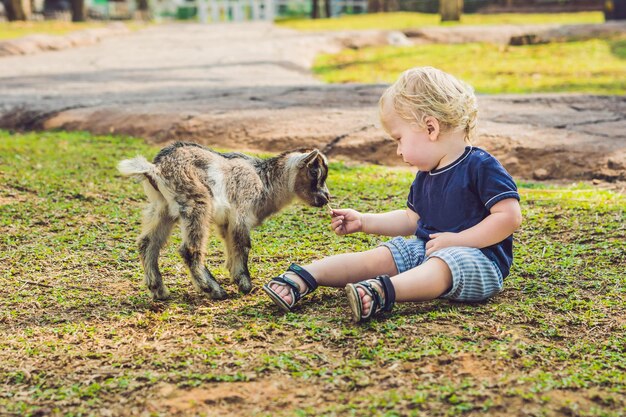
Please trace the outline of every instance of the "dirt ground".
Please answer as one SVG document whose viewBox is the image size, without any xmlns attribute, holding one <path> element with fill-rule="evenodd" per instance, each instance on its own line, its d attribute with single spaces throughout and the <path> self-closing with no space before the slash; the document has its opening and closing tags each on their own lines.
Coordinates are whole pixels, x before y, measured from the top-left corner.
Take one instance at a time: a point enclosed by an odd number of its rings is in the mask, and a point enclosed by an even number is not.
<svg viewBox="0 0 626 417">
<path fill-rule="evenodd" d="M 349 43 L 359 45 L 388 42 L 390 33 L 373 31 L 341 33 L 300 33 L 262 23 L 249 24 L 187 25 L 164 25 L 101 39 L 97 44 L 50 52 L 2 57 L 0 69 L 0 128 L 21 130 L 46 129 L 84 130 L 100 134 L 118 133 L 142 137 L 152 143 L 163 144 L 175 140 L 192 140 L 211 146 L 243 150 L 277 152 L 301 146 L 316 146 L 326 151 L 331 158 L 386 164 L 399 164 L 393 145 L 377 124 L 376 103 L 385 85 L 325 85 L 312 77 L 308 71 L 316 53 L 337 50 Z M 626 180 L 626 97 L 561 94 L 537 94 L 533 95 L 480 96 L 480 137 L 477 143 L 498 157 L 515 177 L 522 179 L 620 183 Z M 438 28 L 431 36 L 415 35 L 416 42 L 441 41 L 442 32 Z M 520 35 L 519 28 L 502 27 L 490 29 L 501 34 Z M 558 33 L 558 27 L 537 27 L 542 33 Z M 479 31 L 469 26 L 464 36 L 476 36 Z M 460 29 L 450 29 L 450 36 L 459 40 Z M 593 32 L 587 24 L 582 30 Z"/>
</svg>

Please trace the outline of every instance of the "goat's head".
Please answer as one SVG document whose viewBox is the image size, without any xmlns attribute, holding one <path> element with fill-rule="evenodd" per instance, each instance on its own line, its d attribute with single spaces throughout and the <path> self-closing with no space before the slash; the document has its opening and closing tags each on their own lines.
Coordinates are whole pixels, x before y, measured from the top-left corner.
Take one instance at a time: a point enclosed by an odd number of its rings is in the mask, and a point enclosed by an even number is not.
<svg viewBox="0 0 626 417">
<path fill-rule="evenodd" d="M 301 151 L 301 153 L 297 158 L 296 164 L 294 165 L 295 171 L 292 178 L 294 178 L 293 189 L 297 196 L 302 200 L 308 204 L 317 207 L 321 207 L 328 203 L 330 198 L 329 192 L 326 183 L 328 172 L 328 167 L 327 158 L 318 149 L 310 150 Z"/>
</svg>

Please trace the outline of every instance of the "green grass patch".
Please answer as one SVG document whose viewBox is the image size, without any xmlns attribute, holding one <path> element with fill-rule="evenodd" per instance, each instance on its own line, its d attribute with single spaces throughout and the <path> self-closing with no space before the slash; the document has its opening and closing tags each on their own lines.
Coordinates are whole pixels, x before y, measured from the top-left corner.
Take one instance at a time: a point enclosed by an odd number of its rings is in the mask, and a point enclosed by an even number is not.
<svg viewBox="0 0 626 417">
<path fill-rule="evenodd" d="M 432 14 L 408 12 L 394 12 L 372 14 L 348 15 L 326 19 L 292 19 L 277 21 L 277 25 L 299 30 L 309 31 L 332 30 L 358 30 L 371 29 L 400 30 L 427 26 L 486 25 L 512 24 L 516 25 L 541 24 L 576 24 L 599 23 L 604 22 L 603 12 L 556 13 L 548 14 L 463 14 L 460 22 L 449 22 L 441 23 L 439 14 Z"/>
<path fill-rule="evenodd" d="M 84 22 L 75 22 L 52 20 L 47 21 L 32 21 L 0 22 L 0 41 L 18 38 L 30 35 L 64 35 L 73 32 L 88 29 L 93 29 L 106 27 L 109 23 L 96 21 Z M 132 31 L 138 30 L 152 24 L 141 22 L 126 22 L 123 24 Z"/>
<path fill-rule="evenodd" d="M 31 22 L 0 22 L 0 40 L 4 40 L 17 38 L 29 35 L 39 34 L 56 35 L 61 35 L 80 30 L 103 27 L 107 24 L 100 22 L 73 22 L 50 20 L 51 21 Z"/>
<path fill-rule="evenodd" d="M 226 301 L 211 301 L 196 292 L 176 251 L 181 239 L 176 232 L 160 259 L 165 282 L 174 296 L 167 302 L 153 303 L 144 285 L 135 243 L 145 198 L 140 185 L 119 176 L 114 168 L 119 160 L 141 154 L 151 159 L 159 149 L 132 138 L 56 132 L 22 134 L 0 133 L 0 414 L 25 415 L 122 415 L 134 409 L 149 415 L 352 416 L 399 416 L 502 415 L 523 409 L 528 415 L 620 416 L 626 406 L 626 257 L 624 252 L 626 197 L 580 184 L 564 187 L 519 182 L 525 224 L 516 235 L 516 260 L 503 292 L 485 304 L 470 305 L 441 301 L 397 305 L 393 313 L 363 325 L 352 325 L 343 291 L 325 288 L 315 293 L 294 312 L 282 315 L 259 289 L 243 297 L 225 275 L 222 244 L 216 239 L 209 240 L 208 264 L 230 295 Z M 295 262 L 305 263 L 330 254 L 369 249 L 382 239 L 361 234 L 340 238 L 330 232 L 328 214 L 323 210 L 295 204 L 254 230 L 250 269 L 257 287 Z M 332 163 L 328 182 L 337 207 L 353 207 L 367 212 L 402 208 L 413 176 L 407 169 Z"/>
<path fill-rule="evenodd" d="M 626 94 L 626 39 L 617 39 L 601 39 L 523 46 L 505 46 L 483 43 L 448 45 L 427 45 L 403 47 L 371 47 L 358 50 L 345 50 L 338 54 L 317 56 L 313 70 L 318 77 L 329 83 L 392 83 L 402 71 L 415 66 L 434 66 L 452 74 L 473 85 L 477 92 L 485 94 L 567 92 L 610 94 Z"/>
</svg>

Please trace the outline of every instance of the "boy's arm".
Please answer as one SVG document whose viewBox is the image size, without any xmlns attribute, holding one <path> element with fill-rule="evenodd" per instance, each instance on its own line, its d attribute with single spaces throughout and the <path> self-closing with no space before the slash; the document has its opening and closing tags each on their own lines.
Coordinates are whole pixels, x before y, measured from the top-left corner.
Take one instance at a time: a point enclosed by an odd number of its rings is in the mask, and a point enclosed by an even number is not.
<svg viewBox="0 0 626 417">
<path fill-rule="evenodd" d="M 362 215 L 362 231 L 369 234 L 375 234 L 387 236 L 406 236 L 411 235 L 415 232 L 419 218 L 418 214 L 408 208 L 404 210 L 397 210 L 385 213 L 367 213 Z"/>
<path fill-rule="evenodd" d="M 458 233 L 437 233 L 430 235 L 431 239 L 426 245 L 426 255 L 428 256 L 435 251 L 446 247 L 459 246 L 479 248 L 479 249 L 493 245 L 502 241 L 518 229 L 522 221 L 521 209 L 518 201 L 513 198 L 509 198 L 496 203 L 490 210 L 490 215 L 478 224 L 470 228 Z"/>
<path fill-rule="evenodd" d="M 344 235 L 357 232 L 362 232 L 370 234 L 377 234 L 389 236 L 405 236 L 413 234 L 416 229 L 419 216 L 408 208 L 405 210 L 398 210 L 390 212 L 377 214 L 360 213 L 352 209 L 334 209 L 331 211 L 332 215 L 331 228 L 339 235 Z"/>
</svg>

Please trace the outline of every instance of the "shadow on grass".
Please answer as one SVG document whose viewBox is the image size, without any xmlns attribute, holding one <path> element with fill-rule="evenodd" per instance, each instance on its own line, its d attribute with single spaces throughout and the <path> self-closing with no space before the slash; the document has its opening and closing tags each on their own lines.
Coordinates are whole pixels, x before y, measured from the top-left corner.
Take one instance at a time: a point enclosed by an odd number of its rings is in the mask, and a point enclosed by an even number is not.
<svg viewBox="0 0 626 417">
<path fill-rule="evenodd" d="M 610 50 L 613 55 L 620 59 L 626 59 L 626 37 L 622 39 L 620 39 L 614 40 L 609 42 Z"/>
</svg>

